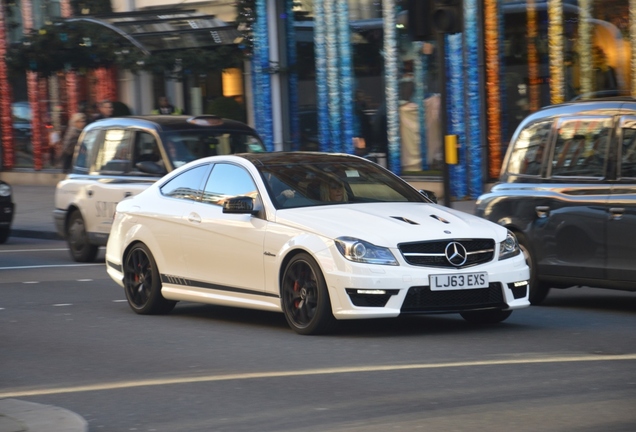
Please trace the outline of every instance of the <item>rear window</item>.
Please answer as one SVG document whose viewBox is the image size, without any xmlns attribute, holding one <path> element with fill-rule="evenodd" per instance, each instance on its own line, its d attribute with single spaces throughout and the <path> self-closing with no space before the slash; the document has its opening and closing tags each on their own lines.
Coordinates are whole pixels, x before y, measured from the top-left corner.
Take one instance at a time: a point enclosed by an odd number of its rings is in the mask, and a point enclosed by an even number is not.
<svg viewBox="0 0 636 432">
<path fill-rule="evenodd" d="M 218 155 L 224 155 L 238 153 L 258 153 L 266 151 L 262 141 L 255 135 L 242 132 L 224 132 L 212 130 L 189 130 L 187 131 L 179 131 L 166 134 L 163 138 L 164 148 L 174 167 L 178 167 L 188 162 L 204 157 Z"/>
</svg>

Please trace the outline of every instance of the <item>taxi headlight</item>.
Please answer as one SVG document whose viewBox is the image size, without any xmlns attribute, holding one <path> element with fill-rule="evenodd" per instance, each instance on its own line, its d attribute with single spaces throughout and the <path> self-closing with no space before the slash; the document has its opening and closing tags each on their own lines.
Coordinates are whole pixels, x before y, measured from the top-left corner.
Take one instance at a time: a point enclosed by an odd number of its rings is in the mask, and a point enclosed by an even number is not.
<svg viewBox="0 0 636 432">
<path fill-rule="evenodd" d="M 499 248 L 499 259 L 501 260 L 513 257 L 519 254 L 520 250 L 518 242 L 516 236 L 510 231 L 508 231 L 506 238 L 504 241 L 500 243 Z"/>
<path fill-rule="evenodd" d="M 359 239 L 348 237 L 341 237 L 334 240 L 338 250 L 346 259 L 354 262 L 384 265 L 398 265 L 398 263 L 394 256 L 388 248 L 380 247 Z"/>
<path fill-rule="evenodd" d="M 0 183 L 0 196 L 6 197 L 11 195 L 11 188 L 8 184 L 4 183 Z"/>
</svg>

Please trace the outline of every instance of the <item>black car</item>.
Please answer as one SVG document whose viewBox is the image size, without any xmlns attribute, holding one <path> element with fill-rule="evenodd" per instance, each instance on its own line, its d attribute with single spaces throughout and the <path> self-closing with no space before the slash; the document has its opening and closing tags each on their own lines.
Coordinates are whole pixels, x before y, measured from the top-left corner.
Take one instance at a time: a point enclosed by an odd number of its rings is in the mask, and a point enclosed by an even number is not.
<svg viewBox="0 0 636 432">
<path fill-rule="evenodd" d="M 636 160 L 636 99 L 620 97 L 586 101 L 578 101 L 547 107 L 525 118 L 513 135 L 503 163 L 499 181 L 489 192 L 478 198 L 475 214 L 505 226 L 516 234 L 530 267 L 531 276 L 530 302 L 537 305 L 544 300 L 550 289 L 580 286 L 636 291 Z"/>
<path fill-rule="evenodd" d="M 5 243 L 9 236 L 14 213 L 14 208 L 15 206 L 12 199 L 12 190 L 9 184 L 0 180 L 0 244 Z"/>
<path fill-rule="evenodd" d="M 210 115 L 194 116 L 169 115 L 133 116 L 98 120 L 85 127 L 78 139 L 73 160 L 72 173 L 56 186 L 54 219 L 58 233 L 66 239 L 73 259 L 82 262 L 94 260 L 99 247 L 106 244 L 117 203 L 126 198 L 137 194 L 169 172 L 193 160 L 212 155 L 265 152 L 265 146 L 255 130 L 243 123 Z"/>
</svg>

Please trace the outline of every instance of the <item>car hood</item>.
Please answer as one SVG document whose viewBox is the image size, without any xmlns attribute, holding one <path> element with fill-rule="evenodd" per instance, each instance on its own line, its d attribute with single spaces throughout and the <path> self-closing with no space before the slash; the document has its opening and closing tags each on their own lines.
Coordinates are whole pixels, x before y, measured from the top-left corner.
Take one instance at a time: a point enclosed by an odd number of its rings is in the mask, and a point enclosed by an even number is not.
<svg viewBox="0 0 636 432">
<path fill-rule="evenodd" d="M 343 236 L 355 237 L 377 245 L 391 247 L 403 242 L 422 241 L 435 239 L 480 238 L 492 238 L 499 242 L 505 239 L 507 230 L 503 227 L 476 216 L 439 205 L 422 203 L 370 203 L 366 204 L 348 204 L 278 210 L 275 222 L 331 238 Z"/>
</svg>

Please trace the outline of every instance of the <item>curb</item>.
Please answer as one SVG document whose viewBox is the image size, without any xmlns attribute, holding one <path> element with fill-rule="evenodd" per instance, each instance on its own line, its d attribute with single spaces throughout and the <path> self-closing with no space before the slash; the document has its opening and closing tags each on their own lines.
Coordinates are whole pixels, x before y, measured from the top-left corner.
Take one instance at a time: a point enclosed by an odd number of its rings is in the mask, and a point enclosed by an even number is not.
<svg viewBox="0 0 636 432">
<path fill-rule="evenodd" d="M 0 432 L 84 432 L 88 431 L 88 423 L 84 418 L 73 412 L 59 407 L 28 402 L 15 399 L 0 399 Z"/>
</svg>

